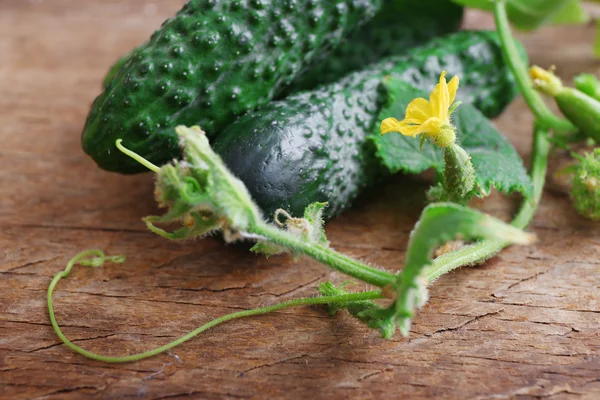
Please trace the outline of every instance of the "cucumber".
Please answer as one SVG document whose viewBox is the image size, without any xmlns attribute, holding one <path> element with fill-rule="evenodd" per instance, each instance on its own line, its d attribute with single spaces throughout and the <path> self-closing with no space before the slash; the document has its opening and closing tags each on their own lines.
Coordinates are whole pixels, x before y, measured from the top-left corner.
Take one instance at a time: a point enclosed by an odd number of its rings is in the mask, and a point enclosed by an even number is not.
<svg viewBox="0 0 600 400">
<path fill-rule="evenodd" d="M 362 189 L 383 173 L 379 166 L 367 137 L 376 128 L 378 115 L 385 97 L 380 90 L 382 79 L 389 74 L 394 74 L 417 88 L 431 90 L 438 80 L 441 70 L 448 70 L 449 78 L 456 73 L 462 81 L 457 98 L 495 115 L 516 96 L 517 89 L 511 73 L 503 61 L 499 38 L 494 32 L 475 32 L 459 32 L 450 36 L 433 40 L 426 46 L 415 49 L 405 56 L 389 58 L 364 70 L 350 74 L 336 83 L 325 85 L 315 90 L 296 94 L 280 101 L 276 101 L 241 117 L 218 136 L 213 145 L 234 174 L 244 181 L 254 199 L 267 215 L 271 216 L 276 209 L 282 208 L 294 215 L 302 215 L 305 207 L 314 202 L 329 202 L 325 217 L 332 217 L 347 208 Z"/>
<path fill-rule="evenodd" d="M 278 98 L 284 98 L 291 93 L 312 89 L 321 84 L 332 82 L 347 74 L 392 54 L 400 54 L 411 48 L 424 43 L 433 38 L 459 30 L 463 17 L 463 7 L 449 0 L 388 0 L 376 16 L 331 51 L 319 53 L 316 60 L 307 67 L 304 72 L 291 83 Z M 110 68 L 103 82 L 104 86 L 108 85 L 121 69 L 140 50 L 136 49 L 122 57 Z"/>
<path fill-rule="evenodd" d="M 145 45 L 135 51 L 133 56 L 109 82 L 104 91 L 93 103 L 82 134 L 82 147 L 102 169 L 127 173 L 140 172 L 144 168 L 118 151 L 113 143 L 120 137 L 128 147 L 154 163 L 161 164 L 180 154 L 173 126 L 198 124 L 211 136 L 232 122 L 233 117 L 270 101 L 284 86 L 289 84 L 320 52 L 337 44 L 351 32 L 370 19 L 380 10 L 384 0 L 190 0 L 175 16 L 167 20 Z"/>
<path fill-rule="evenodd" d="M 312 64 L 307 71 L 293 81 L 290 87 L 285 89 L 285 93 L 277 98 L 284 98 L 291 93 L 313 89 L 321 84 L 334 82 L 350 72 L 361 69 L 390 55 L 405 53 L 408 49 L 425 43 L 432 38 L 445 35 L 458 30 L 461 24 L 463 16 L 463 7 L 449 0 L 389 0 L 384 5 L 382 9 L 374 18 L 364 25 L 347 40 Z"/>
</svg>

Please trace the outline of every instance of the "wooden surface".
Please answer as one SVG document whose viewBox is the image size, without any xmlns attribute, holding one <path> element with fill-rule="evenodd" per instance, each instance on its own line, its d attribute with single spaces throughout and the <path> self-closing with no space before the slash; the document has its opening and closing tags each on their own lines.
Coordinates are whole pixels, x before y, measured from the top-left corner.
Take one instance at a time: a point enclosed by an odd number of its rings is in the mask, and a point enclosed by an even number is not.
<svg viewBox="0 0 600 400">
<path fill-rule="evenodd" d="M 243 246 L 226 246 L 213 238 L 175 245 L 146 232 L 139 218 L 155 211 L 151 175 L 125 177 L 102 172 L 80 151 L 79 136 L 90 103 L 99 92 L 101 78 L 113 60 L 143 40 L 184 1 L 85 0 L 0 1 L 0 351 L 0 398 L 7 399 L 145 398 L 149 399 L 202 398 L 450 398 L 465 399 L 600 398 L 600 227 L 576 216 L 562 186 L 552 179 L 531 229 L 540 236 L 536 246 L 510 248 L 483 266 L 459 270 L 439 280 L 432 288 L 430 304 L 417 317 L 410 338 L 385 341 L 344 314 L 331 319 L 322 307 L 294 309 L 222 325 L 164 355 L 137 363 L 113 365 L 90 361 L 66 349 L 51 330 L 45 303 L 46 289 L 52 276 L 76 253 L 86 248 L 101 248 L 112 254 L 127 254 L 128 263 L 94 270 L 79 268 L 60 284 L 56 299 L 57 316 L 69 337 L 88 350 L 111 355 L 124 355 L 158 346 L 217 316 L 237 310 L 264 305 L 315 293 L 317 281 L 345 279 L 312 261 L 275 257 L 268 260 L 249 254 Z M 327 226 L 334 248 L 391 270 L 401 268 L 408 234 L 420 209 L 422 183 L 400 177 L 362 199 L 353 210 Z M 597 66 L 590 53 L 593 27 L 547 29 L 525 39 L 533 60 L 545 66 L 555 63 L 564 77 L 577 70 L 594 71 Z M 526 157 L 530 143 L 531 117 L 520 100 L 497 123 Z M 517 202 L 496 196 L 485 205 L 485 210 L 508 218 Z M 470 13 L 468 26 L 490 26 L 490 19 Z M 558 165 L 561 156 L 556 154 L 551 164 Z"/>
</svg>

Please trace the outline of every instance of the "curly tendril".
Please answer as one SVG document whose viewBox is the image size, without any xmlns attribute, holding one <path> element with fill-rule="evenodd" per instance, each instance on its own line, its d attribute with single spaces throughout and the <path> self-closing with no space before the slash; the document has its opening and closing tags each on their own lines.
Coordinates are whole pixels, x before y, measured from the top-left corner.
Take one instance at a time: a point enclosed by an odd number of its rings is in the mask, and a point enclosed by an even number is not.
<svg viewBox="0 0 600 400">
<path fill-rule="evenodd" d="M 296 299 L 261 308 L 241 311 L 222 316 L 206 323 L 185 335 L 160 347 L 141 353 L 119 357 L 111 357 L 98 354 L 88 351 L 74 344 L 64 335 L 56 320 L 53 303 L 53 294 L 57 285 L 61 279 L 67 277 L 74 266 L 79 265 L 91 267 L 100 267 L 106 262 L 121 263 L 125 261 L 125 256 L 107 256 L 100 250 L 95 249 L 81 252 L 71 259 L 64 270 L 55 275 L 48 288 L 47 296 L 48 308 L 52 327 L 57 335 L 67 347 L 80 354 L 94 360 L 110 363 L 123 363 L 137 361 L 154 356 L 169 350 L 193 338 L 199 334 L 219 324 L 236 319 L 265 314 L 286 308 L 298 306 L 324 304 L 333 304 L 378 299 L 382 297 L 380 291 L 372 291 L 338 295 Z"/>
</svg>

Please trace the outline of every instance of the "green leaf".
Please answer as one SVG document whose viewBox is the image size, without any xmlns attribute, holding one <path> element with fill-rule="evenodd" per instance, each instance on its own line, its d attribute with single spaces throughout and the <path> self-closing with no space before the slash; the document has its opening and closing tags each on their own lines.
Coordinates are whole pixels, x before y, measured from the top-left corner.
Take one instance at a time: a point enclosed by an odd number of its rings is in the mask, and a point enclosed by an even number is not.
<svg viewBox="0 0 600 400">
<path fill-rule="evenodd" d="M 559 11 L 552 19 L 551 24 L 570 25 L 577 25 L 584 24 L 590 21 L 590 16 L 584 8 L 581 0 L 566 0 L 564 5 Z"/>
<path fill-rule="evenodd" d="M 328 203 L 325 202 L 316 202 L 307 206 L 304 212 L 304 219 L 308 221 L 310 228 L 308 235 L 308 239 L 312 242 L 321 244 L 327 246 L 329 245 L 325 232 L 324 227 L 323 212 Z"/>
<path fill-rule="evenodd" d="M 396 299 L 390 307 L 384 308 L 375 302 L 369 300 L 330 304 L 329 310 L 332 315 L 339 310 L 347 309 L 351 315 L 372 328 L 379 330 L 384 338 L 391 338 L 397 327 L 404 336 L 408 335 L 415 312 L 428 301 L 427 280 L 422 276 L 425 268 L 431 264 L 434 250 L 443 244 L 459 237 L 464 240 L 487 239 L 519 244 L 529 244 L 535 240 L 535 236 L 479 211 L 452 203 L 434 203 L 426 207 L 414 229 L 411 233 L 404 267 L 390 287 L 396 294 Z M 319 292 L 324 296 L 335 296 L 347 294 L 343 284 L 339 289 L 329 282 L 319 284 Z"/>
<path fill-rule="evenodd" d="M 343 303 L 339 303 L 329 304 L 329 311 L 332 316 L 338 311 L 345 309 L 354 317 L 371 328 L 379 330 L 384 338 L 391 338 L 395 331 L 394 315 L 393 310 L 385 309 L 380 306 L 375 302 L 370 300 L 362 300 Z M 322 296 L 337 296 L 350 293 L 343 289 L 346 284 L 342 284 L 340 288 L 336 288 L 331 282 L 319 283 L 318 290 Z"/>
<path fill-rule="evenodd" d="M 411 321 L 416 309 L 420 308 L 427 300 L 427 283 L 421 274 L 425 267 L 431 263 L 434 250 L 446 242 L 459 237 L 463 240 L 488 239 L 505 241 L 520 244 L 528 244 L 534 241 L 535 237 L 502 221 L 474 209 L 451 203 L 434 203 L 425 208 L 418 223 L 410 236 L 405 264 L 396 284 L 397 298 L 393 307 L 395 311 L 396 324 L 403 335 L 407 336 L 410 329 Z"/>
<path fill-rule="evenodd" d="M 282 254 L 289 251 L 283 247 L 266 240 L 259 240 L 255 245 L 250 248 L 250 251 L 255 253 L 264 255 L 268 259 L 270 256 Z"/>
<path fill-rule="evenodd" d="M 567 4 L 574 2 L 571 0 L 505 0 L 509 19 L 515 27 L 524 30 L 534 30 L 545 24 L 553 23 L 558 17 L 559 13 L 570 13 L 568 20 L 571 19 L 575 13 L 575 9 L 573 4 Z M 467 7 L 476 8 L 492 12 L 494 0 L 453 0 L 457 3 Z"/>
<path fill-rule="evenodd" d="M 521 158 L 503 135 L 496 130 L 490 121 L 471 105 L 463 103 L 452 115 L 452 120 L 457 129 L 458 142 L 470 155 L 475 171 L 475 183 L 485 192 L 489 193 L 493 187 L 506 194 L 516 191 L 521 192 L 526 198 L 532 195 L 532 185 Z M 429 141 L 424 142 L 422 151 L 419 150 L 419 138 L 407 137 L 395 132 L 382 136 L 377 125 L 376 131 L 371 134 L 370 139 L 374 141 L 377 149 L 377 155 L 392 173 L 400 172 L 417 174 L 433 167 L 441 177 L 444 169 L 443 152 L 434 144 Z M 389 117 L 403 118 L 408 104 L 416 97 L 428 97 L 428 93 L 415 88 L 399 79 L 391 77 L 383 82 L 388 94 L 388 103 L 379 115 L 380 120 Z"/>
</svg>

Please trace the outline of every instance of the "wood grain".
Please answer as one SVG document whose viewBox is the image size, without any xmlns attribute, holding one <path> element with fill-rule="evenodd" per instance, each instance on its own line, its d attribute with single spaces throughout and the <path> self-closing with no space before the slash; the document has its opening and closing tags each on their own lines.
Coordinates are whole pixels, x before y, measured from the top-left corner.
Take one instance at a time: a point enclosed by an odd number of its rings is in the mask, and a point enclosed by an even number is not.
<svg viewBox="0 0 600 400">
<path fill-rule="evenodd" d="M 552 179 L 531 229 L 540 236 L 536 246 L 510 248 L 481 267 L 463 269 L 442 278 L 432 288 L 430 304 L 419 314 L 409 339 L 384 340 L 343 314 L 331 319 L 322 307 L 295 309 L 222 325 L 163 356 L 125 365 L 111 365 L 90 361 L 69 351 L 51 331 L 44 297 L 49 280 L 75 253 L 91 247 L 129 256 L 126 264 L 75 270 L 56 293 L 57 316 L 69 337 L 88 350 L 120 356 L 156 347 L 221 314 L 315 293 L 316 283 L 328 279 L 339 282 L 345 278 L 311 261 L 276 257 L 267 260 L 247 253 L 245 246 L 225 246 L 216 238 L 178 244 L 169 243 L 146 232 L 139 218 L 154 212 L 152 176 L 119 176 L 101 171 L 80 151 L 79 136 L 89 105 L 99 90 L 103 75 L 113 60 L 145 39 L 182 1 L 105 0 L 101 1 L 54 0 L 44 1 L 3 0 L 0 4 L 0 228 L 0 398 L 9 399 L 139 398 L 144 399 L 209 398 L 448 398 L 465 399 L 600 398 L 600 227 L 578 217 L 571 208 L 564 186 Z M 335 249 L 394 271 L 402 266 L 408 234 L 421 207 L 423 184 L 418 180 L 399 177 L 361 199 L 353 210 L 329 224 L 328 233 Z M 595 72 L 598 64 L 591 56 L 592 27 L 546 29 L 524 38 L 533 60 L 545 67 L 554 63 L 565 78 L 583 70 Z M 526 158 L 530 143 L 531 116 L 520 99 L 496 122 Z M 509 218 L 517 200 L 495 196 L 483 208 L 492 213 Z M 491 27 L 488 16 L 472 12 L 465 23 L 472 27 Z M 554 154 L 552 166 L 560 165 L 564 155 Z"/>
</svg>

